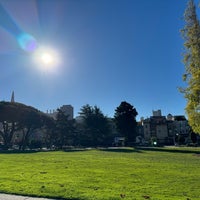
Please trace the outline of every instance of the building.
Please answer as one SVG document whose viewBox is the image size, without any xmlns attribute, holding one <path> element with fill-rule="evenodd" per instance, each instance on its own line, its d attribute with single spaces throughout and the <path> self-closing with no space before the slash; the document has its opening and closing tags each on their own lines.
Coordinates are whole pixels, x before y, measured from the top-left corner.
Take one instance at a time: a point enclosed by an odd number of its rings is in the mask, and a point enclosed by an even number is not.
<svg viewBox="0 0 200 200">
<path fill-rule="evenodd" d="M 187 143 L 191 143 L 190 134 L 191 129 L 189 125 L 187 120 L 186 120 L 185 116 L 174 116 L 173 119 L 173 125 L 174 131 L 173 129 L 174 137 L 175 144 L 179 143 L 183 144 Z"/>
<path fill-rule="evenodd" d="M 154 111 L 154 109 L 152 112 L 154 117 L 158 117 L 162 116 L 161 111 L 161 110 Z"/>
<path fill-rule="evenodd" d="M 159 111 L 153 111 L 153 116 L 149 117 L 151 118 L 144 119 L 143 123 L 144 131 L 144 139 L 147 141 L 151 141 L 152 138 L 156 138 L 157 142 L 161 144 L 165 143 L 168 137 L 168 130 L 166 117 L 162 116 L 161 111 L 162 110 L 157 110 Z"/>
<path fill-rule="evenodd" d="M 64 112 L 65 115 L 68 116 L 68 119 L 71 120 L 74 118 L 73 114 L 74 116 L 73 111 L 74 113 L 73 108 L 71 105 L 64 105 L 60 107 L 60 109 L 63 113 Z"/>
<path fill-rule="evenodd" d="M 156 140 L 158 144 L 164 145 L 162 144 L 170 145 L 175 144 L 180 142 L 184 144 L 189 142 L 190 132 L 190 127 L 187 120 L 186 120 L 185 116 L 173 116 L 170 114 L 167 115 L 167 117 L 163 116 L 162 117 L 161 110 L 157 110 L 159 111 L 153 111 L 153 116 L 150 116 L 152 117 L 146 119 L 142 119 L 142 123 L 144 132 L 144 137 L 145 141 L 150 143 L 154 140 Z"/>
<path fill-rule="evenodd" d="M 68 120 L 72 120 L 74 117 L 74 110 L 73 106 L 69 105 L 64 105 L 59 108 L 68 118 Z M 56 118 L 58 111 L 59 110 L 47 110 L 47 113 L 46 114 L 50 116 L 55 119 L 56 119 Z"/>
</svg>

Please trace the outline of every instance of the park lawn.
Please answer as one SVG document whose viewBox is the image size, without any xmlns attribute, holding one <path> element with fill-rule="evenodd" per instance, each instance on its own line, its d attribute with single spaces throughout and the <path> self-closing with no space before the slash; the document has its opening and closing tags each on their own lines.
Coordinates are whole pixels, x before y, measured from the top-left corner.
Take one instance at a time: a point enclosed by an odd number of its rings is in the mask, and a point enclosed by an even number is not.
<svg viewBox="0 0 200 200">
<path fill-rule="evenodd" d="M 122 149 L 110 149 L 77 151 L 61 152 L 63 151 L 28 153 L 0 153 L 0 192 L 5 193 L 11 193 L 25 195 L 47 197 L 68 199 L 75 200 L 118 200 L 122 199 L 129 200 L 141 200 L 145 199 L 158 200 L 200 200 L 200 148 L 162 148 L 142 149 L 124 148 Z"/>
</svg>

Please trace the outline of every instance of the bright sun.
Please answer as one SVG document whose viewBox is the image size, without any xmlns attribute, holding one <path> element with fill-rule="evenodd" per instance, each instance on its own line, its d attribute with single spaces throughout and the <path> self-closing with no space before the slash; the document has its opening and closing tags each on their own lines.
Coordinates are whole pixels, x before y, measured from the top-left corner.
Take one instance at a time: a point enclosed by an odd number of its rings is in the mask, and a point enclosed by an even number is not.
<svg viewBox="0 0 200 200">
<path fill-rule="evenodd" d="M 40 70 L 52 70 L 50 71 L 56 70 L 60 60 L 58 54 L 54 49 L 47 47 L 39 47 L 35 50 L 34 54 L 34 58 L 35 62 Z"/>
<path fill-rule="evenodd" d="M 52 63 L 54 58 L 52 57 L 54 56 L 48 53 L 45 53 L 41 55 L 41 61 L 45 64 L 51 64 Z"/>
</svg>

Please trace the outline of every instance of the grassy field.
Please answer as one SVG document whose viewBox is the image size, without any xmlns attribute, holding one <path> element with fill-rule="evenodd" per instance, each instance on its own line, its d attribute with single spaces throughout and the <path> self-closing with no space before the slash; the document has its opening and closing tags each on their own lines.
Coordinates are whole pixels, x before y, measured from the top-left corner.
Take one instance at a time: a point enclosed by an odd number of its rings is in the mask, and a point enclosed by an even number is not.
<svg viewBox="0 0 200 200">
<path fill-rule="evenodd" d="M 60 152 L 16 153 L 0 153 L 0 192 L 11 193 L 35 196 L 39 196 L 77 200 L 118 200 L 122 199 L 129 200 L 141 200 L 145 199 L 158 200 L 200 200 L 200 148 L 171 148 L 149 149 L 130 149 L 118 149 L 96 150 Z"/>
</svg>

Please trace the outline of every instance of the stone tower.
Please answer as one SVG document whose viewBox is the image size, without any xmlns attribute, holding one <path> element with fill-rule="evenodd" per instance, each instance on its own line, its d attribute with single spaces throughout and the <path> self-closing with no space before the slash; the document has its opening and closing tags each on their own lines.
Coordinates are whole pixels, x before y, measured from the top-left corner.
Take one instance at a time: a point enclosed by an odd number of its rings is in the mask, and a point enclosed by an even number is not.
<svg viewBox="0 0 200 200">
<path fill-rule="evenodd" d="M 13 90 L 11 97 L 11 103 L 14 103 L 15 101 L 14 96 L 14 92 Z"/>
</svg>

